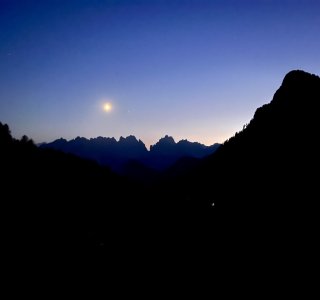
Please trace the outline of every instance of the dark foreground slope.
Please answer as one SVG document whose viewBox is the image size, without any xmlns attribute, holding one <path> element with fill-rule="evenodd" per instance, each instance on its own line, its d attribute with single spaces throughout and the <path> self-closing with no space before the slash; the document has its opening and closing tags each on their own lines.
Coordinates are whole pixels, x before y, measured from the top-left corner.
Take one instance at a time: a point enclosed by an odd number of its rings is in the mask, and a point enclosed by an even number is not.
<svg viewBox="0 0 320 300">
<path fill-rule="evenodd" d="M 285 76 L 281 86 L 275 94 L 271 102 L 257 109 L 253 118 L 245 128 L 227 141 L 211 156 L 203 161 L 201 167 L 188 177 L 181 179 L 179 191 L 184 191 L 187 186 L 190 206 L 196 207 L 201 211 L 207 211 L 211 210 L 215 220 L 214 226 L 219 226 L 219 232 L 226 236 L 231 237 L 240 245 L 247 243 L 252 245 L 260 239 L 265 247 L 285 245 L 288 240 L 302 244 L 313 243 L 318 225 L 318 200 L 319 196 L 318 183 L 319 154 L 318 149 L 319 125 L 318 106 L 320 99 L 320 77 L 301 71 L 292 71 Z"/>
<path fill-rule="evenodd" d="M 15 261 L 34 262 L 39 262 L 43 260 L 43 264 L 49 263 L 57 257 L 82 254 L 100 247 L 102 242 L 100 236 L 108 236 L 109 241 L 115 241 L 124 237 L 126 230 L 126 225 L 133 221 L 132 212 L 146 206 L 142 198 L 133 201 L 143 188 L 136 183 L 132 182 L 111 172 L 108 168 L 104 168 L 92 161 L 82 159 L 72 155 L 48 149 L 39 149 L 25 136 L 20 141 L 12 138 L 8 126 L 0 123 L 1 206 L 3 215 L 3 244 Z"/>
<path fill-rule="evenodd" d="M 122 258 L 122 263 L 136 262 L 134 257 L 146 258 L 155 255 L 155 251 L 178 245 L 185 237 L 187 223 L 181 222 L 181 210 L 177 200 L 167 184 L 151 186 L 120 176 L 92 161 L 54 150 L 37 148 L 27 137 L 17 140 L 12 138 L 8 125 L 0 124 L 1 205 L 3 214 L 4 232 L 3 241 L 8 257 L 18 263 L 39 264 L 46 268 L 59 261 L 81 259 L 82 264 L 93 260 Z"/>
<path fill-rule="evenodd" d="M 220 171 L 219 182 L 223 184 L 223 192 L 219 193 L 220 199 L 209 199 L 219 207 L 234 209 L 245 209 L 259 207 L 263 210 L 271 210 L 276 211 L 281 208 L 300 207 L 312 205 L 310 197 L 315 189 L 316 170 L 318 165 L 318 155 L 317 148 L 319 133 L 319 125 L 318 106 L 320 99 L 320 77 L 301 71 L 292 71 L 286 75 L 281 86 L 275 94 L 271 102 L 257 109 L 255 115 L 246 128 L 224 143 L 217 153 L 206 160 L 203 165 L 203 169 L 198 172 L 205 174 L 207 184 L 213 184 L 210 180 L 210 170 L 216 166 Z M 297 195 L 303 198 L 297 199 Z"/>
</svg>

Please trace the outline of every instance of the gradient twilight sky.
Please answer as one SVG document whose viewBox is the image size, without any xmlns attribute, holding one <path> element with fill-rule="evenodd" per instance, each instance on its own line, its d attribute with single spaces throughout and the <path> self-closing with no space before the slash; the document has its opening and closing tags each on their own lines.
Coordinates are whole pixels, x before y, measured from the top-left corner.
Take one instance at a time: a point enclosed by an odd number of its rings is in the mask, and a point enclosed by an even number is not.
<svg viewBox="0 0 320 300">
<path fill-rule="evenodd" d="M 177 140 L 184 138 L 206 144 L 221 142 L 230 137 L 251 119 L 257 107 L 269 102 L 287 72 L 293 69 L 301 69 L 316 74 L 320 74 L 320 0 L 213 0 L 209 1 L 181 0 L 161 1 L 109 0 L 0 0 L 0 121 L 9 125 L 14 136 L 19 139 L 24 133 L 37 142 L 51 141 L 60 137 L 65 138 L 107 136 L 118 138 L 132 134 L 141 139 L 149 146 L 167 133 Z M 102 111 L 104 102 L 111 102 L 114 108 L 109 112 Z"/>
</svg>

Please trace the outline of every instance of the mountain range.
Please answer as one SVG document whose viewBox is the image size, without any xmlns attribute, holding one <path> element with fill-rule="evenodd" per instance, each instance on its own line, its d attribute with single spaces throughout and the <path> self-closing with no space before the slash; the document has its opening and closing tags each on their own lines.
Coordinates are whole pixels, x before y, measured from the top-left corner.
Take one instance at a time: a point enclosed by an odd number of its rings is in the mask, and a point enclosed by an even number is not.
<svg viewBox="0 0 320 300">
<path fill-rule="evenodd" d="M 132 172 L 132 168 L 134 165 L 136 170 L 139 165 L 139 169 L 144 167 L 156 170 L 161 171 L 171 166 L 180 159 L 185 158 L 195 158 L 199 159 L 214 153 L 220 145 L 218 143 L 208 146 L 195 142 L 191 142 L 187 140 L 180 140 L 177 144 L 172 137 L 167 135 L 159 140 L 158 142 L 150 147 L 150 151 L 148 151 L 144 143 L 139 139 L 132 135 L 125 138 L 121 136 L 118 141 L 114 138 L 100 137 L 88 139 L 82 137 L 78 137 L 72 140 L 68 141 L 62 138 L 56 140 L 50 143 L 41 144 L 40 148 L 49 148 L 62 151 L 66 153 L 71 153 L 87 159 L 92 159 L 103 165 L 109 166 L 115 171 L 122 173 Z"/>
<path fill-rule="evenodd" d="M 287 74 L 270 102 L 257 109 L 253 117 L 243 129 L 225 142 L 213 153 L 195 161 L 192 168 L 185 167 L 190 161 L 183 159 L 178 161 L 179 168 L 178 177 L 163 176 L 156 183 L 137 182 L 130 178 L 118 175 L 94 161 L 44 147 L 37 147 L 26 136 L 19 140 L 12 138 L 8 125 L 0 124 L 0 152 L 2 207 L 4 214 L 4 234 L 2 238 L 15 262 L 19 265 L 24 256 L 32 264 L 26 269 L 34 268 L 35 262 L 50 261 L 53 265 L 58 253 L 64 253 L 69 249 L 72 257 L 80 253 L 82 264 L 86 257 L 98 257 L 100 253 L 116 263 L 115 269 L 119 269 L 119 263 L 127 264 L 135 262 L 134 270 L 140 269 L 141 261 L 148 263 L 153 262 L 158 267 L 166 263 L 167 258 L 174 258 L 175 263 L 180 260 L 182 267 L 189 267 L 190 256 L 203 266 L 214 259 L 215 268 L 220 261 L 225 271 L 227 265 L 240 266 L 239 270 L 244 274 L 250 264 L 262 271 L 271 270 L 273 275 L 280 265 L 288 274 L 302 266 L 312 267 L 318 256 L 317 240 L 319 224 L 319 185 L 318 181 L 319 159 L 318 143 L 319 125 L 320 77 L 300 70 L 294 70 Z M 182 151 L 176 147 L 183 147 L 186 142 L 175 143 L 171 137 L 166 137 L 150 149 L 150 153 L 173 156 Z M 143 143 L 132 137 L 119 139 L 96 138 L 97 144 L 128 145 L 135 144 L 132 156 L 147 151 Z M 81 151 L 85 151 L 86 139 L 78 138 L 73 141 Z M 57 140 L 55 144 L 70 145 L 66 140 Z"/>
</svg>

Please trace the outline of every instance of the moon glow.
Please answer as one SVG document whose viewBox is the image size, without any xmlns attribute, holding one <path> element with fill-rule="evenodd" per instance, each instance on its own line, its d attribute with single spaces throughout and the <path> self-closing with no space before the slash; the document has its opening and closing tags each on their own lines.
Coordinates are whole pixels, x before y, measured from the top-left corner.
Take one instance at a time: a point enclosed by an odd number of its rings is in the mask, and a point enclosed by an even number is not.
<svg viewBox="0 0 320 300">
<path fill-rule="evenodd" d="M 104 103 L 103 106 L 103 110 L 106 112 L 110 112 L 112 109 L 112 104 L 108 102 L 109 103 Z"/>
</svg>

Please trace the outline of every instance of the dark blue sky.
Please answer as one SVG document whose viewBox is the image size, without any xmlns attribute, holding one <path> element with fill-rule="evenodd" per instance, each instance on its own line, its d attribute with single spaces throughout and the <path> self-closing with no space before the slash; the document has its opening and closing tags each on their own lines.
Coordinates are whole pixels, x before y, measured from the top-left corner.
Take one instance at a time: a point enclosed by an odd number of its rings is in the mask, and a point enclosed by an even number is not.
<svg viewBox="0 0 320 300">
<path fill-rule="evenodd" d="M 32 1 L 0 0 L 0 121 L 8 123 L 14 136 L 18 138 L 25 133 L 37 142 L 50 141 L 59 137 L 72 138 L 77 136 L 94 137 L 101 135 L 118 137 L 133 134 L 148 144 L 153 143 L 166 134 L 172 135 L 178 140 L 183 138 L 208 144 L 222 142 L 231 136 L 250 120 L 256 108 L 269 101 L 288 70 L 299 69 L 320 74 L 320 1 L 302 0 L 200 1 L 152 1 L 44 0 Z M 106 101 L 112 103 L 113 109 L 108 113 L 101 108 Z"/>
</svg>

